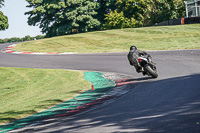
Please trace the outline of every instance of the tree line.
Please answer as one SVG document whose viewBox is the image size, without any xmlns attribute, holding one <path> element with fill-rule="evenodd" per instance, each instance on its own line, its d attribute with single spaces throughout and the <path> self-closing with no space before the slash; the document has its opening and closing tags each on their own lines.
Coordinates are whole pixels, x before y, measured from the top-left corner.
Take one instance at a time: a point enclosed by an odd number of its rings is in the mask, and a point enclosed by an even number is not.
<svg viewBox="0 0 200 133">
<path fill-rule="evenodd" d="M 45 38 L 45 36 L 43 35 L 38 35 L 34 37 L 32 37 L 29 35 L 26 36 L 22 38 L 16 37 L 10 38 L 0 39 L 0 44 L 3 43 L 7 43 L 20 42 L 29 41 L 33 40 L 37 40 Z"/>
<path fill-rule="evenodd" d="M 149 26 L 166 20 L 179 18 L 185 16 L 185 3 L 181 0 L 26 0 L 28 3 L 27 7 L 33 9 L 25 13 L 28 17 L 28 24 L 32 26 L 39 26 L 43 34 L 46 34 L 46 37 L 50 37 L 71 34 L 76 33 L 80 33 L 89 31 L 104 30 L 108 29 L 131 28 Z"/>
<path fill-rule="evenodd" d="M 155 24 L 156 23 L 162 22 L 167 20 L 180 18 L 185 16 L 185 5 L 183 1 L 181 0 L 119 0 L 115 3 L 116 6 L 115 10 L 111 11 L 110 13 L 105 15 L 105 19 L 106 21 L 104 25 L 105 30 L 106 29 L 125 28 L 133 28 L 137 27 L 150 26 Z"/>
<path fill-rule="evenodd" d="M 167 20 L 174 19 L 185 16 L 185 6 L 183 0 L 25 0 L 30 4 L 26 7 L 34 8 L 34 9 L 24 14 L 29 15 L 28 22 L 29 25 L 39 25 L 42 30 L 42 33 L 45 33 L 47 37 L 76 33 L 99 30 L 104 29 L 129 28 L 133 28 L 138 27 L 147 26 Z"/>
</svg>

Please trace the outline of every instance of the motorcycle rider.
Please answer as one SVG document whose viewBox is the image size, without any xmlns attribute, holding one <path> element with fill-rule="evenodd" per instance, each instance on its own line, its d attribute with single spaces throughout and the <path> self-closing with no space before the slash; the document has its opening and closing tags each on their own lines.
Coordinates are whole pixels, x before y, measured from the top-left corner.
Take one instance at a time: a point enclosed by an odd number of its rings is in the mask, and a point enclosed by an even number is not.
<svg viewBox="0 0 200 133">
<path fill-rule="evenodd" d="M 140 68 L 138 65 L 138 58 L 142 56 L 147 56 L 147 58 L 152 57 L 144 51 L 140 51 L 140 50 L 136 48 L 137 47 L 133 45 L 133 46 L 130 47 L 130 50 L 128 55 L 127 55 L 130 65 L 134 66 L 137 72 L 139 73 L 139 72 L 143 72 L 143 73 L 143 75 L 147 74 L 144 72 L 143 71 L 141 66 Z"/>
</svg>

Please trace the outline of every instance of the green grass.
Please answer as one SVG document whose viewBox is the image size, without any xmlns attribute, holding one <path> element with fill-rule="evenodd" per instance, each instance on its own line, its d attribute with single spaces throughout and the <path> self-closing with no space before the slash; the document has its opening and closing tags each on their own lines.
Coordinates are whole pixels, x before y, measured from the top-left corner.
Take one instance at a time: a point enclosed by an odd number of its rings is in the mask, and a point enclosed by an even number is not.
<svg viewBox="0 0 200 133">
<path fill-rule="evenodd" d="M 0 67 L 0 75 L 1 73 L 0 80 L 0 125 L 13 121 L 20 118 L 23 118 L 30 115 L 48 108 L 52 106 L 67 100 L 84 91 L 90 89 L 90 82 L 83 79 L 84 73 L 79 71 L 58 70 L 40 69 L 10 68 Z"/>
<path fill-rule="evenodd" d="M 139 49 L 144 50 L 164 50 L 187 49 L 200 49 L 200 24 L 194 24 L 192 25 L 188 25 L 168 26 L 152 27 L 136 28 L 122 29 L 102 31 L 91 32 L 71 35 L 62 36 L 45 39 L 18 44 L 14 49 L 20 51 L 33 52 L 69 52 L 88 53 L 111 52 L 123 52 L 128 51 L 131 45 L 136 45 Z"/>
</svg>

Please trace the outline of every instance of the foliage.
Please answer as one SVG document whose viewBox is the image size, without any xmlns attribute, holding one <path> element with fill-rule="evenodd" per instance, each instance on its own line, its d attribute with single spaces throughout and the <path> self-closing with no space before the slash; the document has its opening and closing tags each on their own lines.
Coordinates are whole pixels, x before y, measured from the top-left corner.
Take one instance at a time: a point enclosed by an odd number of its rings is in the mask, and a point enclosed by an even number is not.
<svg viewBox="0 0 200 133">
<path fill-rule="evenodd" d="M 143 14 L 147 13 L 146 12 L 147 6 L 147 2 L 146 4 L 145 0 L 118 0 L 116 4 L 117 4 L 117 10 L 118 12 L 122 12 L 123 11 L 126 18 L 133 18 L 139 21 L 143 21 L 144 17 L 143 19 Z"/>
<path fill-rule="evenodd" d="M 12 38 L 0 39 L 0 43 L 7 43 L 18 42 L 22 42 L 23 40 L 23 39 L 15 37 Z"/>
<path fill-rule="evenodd" d="M 121 16 L 119 17 L 123 18 L 124 25 L 120 28 L 130 28 L 139 27 L 143 26 L 143 23 L 145 19 L 145 15 L 147 14 L 149 8 L 147 7 L 149 6 L 147 2 L 144 1 L 146 0 L 118 0 L 116 3 L 116 9 L 115 11 L 111 11 L 109 15 L 106 15 L 105 21 L 106 20 L 107 20 L 104 26 L 107 29 L 114 28 L 113 22 L 116 25 L 121 25 L 119 24 L 123 22 L 117 21 L 114 20 L 116 20 L 115 17 L 117 16 Z M 118 26 L 114 27 L 117 28 L 117 27 Z M 108 26 L 110 25 L 111 27 Z"/>
<path fill-rule="evenodd" d="M 106 16 L 105 15 L 110 13 L 110 11 L 112 11 L 116 9 L 116 4 L 117 0 L 96 0 L 98 7 L 97 5 L 97 10 L 96 10 L 98 14 L 94 16 L 96 17 L 94 18 L 96 18 L 102 23 L 100 24 L 104 24 L 105 20 L 104 20 Z"/>
<path fill-rule="evenodd" d="M 133 17 L 131 18 L 130 19 L 125 17 L 123 12 L 118 13 L 115 9 L 114 11 L 111 11 L 110 14 L 106 14 L 106 16 L 105 20 L 107 20 L 104 25 L 104 28 L 107 29 L 115 29 L 128 28 L 139 27 L 139 25 L 140 25 L 138 21 L 136 21 Z"/>
<path fill-rule="evenodd" d="M 91 1 L 93 0 L 79 0 L 73 1 L 75 0 L 26 0 L 29 4 L 27 7 L 35 8 L 34 9 L 24 14 L 29 15 L 28 20 L 28 24 L 33 26 L 38 25 L 42 28 L 42 33 L 46 33 L 47 37 L 50 37 L 60 35 L 71 34 L 73 29 L 76 29 L 78 33 L 79 32 L 84 32 L 98 29 L 100 24 L 99 20 L 92 18 L 98 13 L 94 10 L 97 8 L 97 3 L 93 2 Z"/>
<path fill-rule="evenodd" d="M 164 21 L 172 19 L 176 19 L 182 17 L 186 16 L 185 15 L 185 5 L 183 1 L 181 0 L 161 0 L 163 1 L 157 0 L 155 0 L 150 2 L 150 4 L 153 6 L 150 6 L 151 13 L 150 17 L 151 15 L 149 22 L 150 20 L 150 24 L 158 23 Z"/>
<path fill-rule="evenodd" d="M 31 36 L 29 35 L 26 36 L 22 39 L 26 41 L 34 40 L 34 38 L 33 37 L 29 37 Z"/>
<path fill-rule="evenodd" d="M 0 8 L 5 5 L 3 3 L 4 1 L 4 0 L 0 0 Z"/>
<path fill-rule="evenodd" d="M 35 37 L 37 40 L 42 39 L 46 36 L 38 35 Z"/>
<path fill-rule="evenodd" d="M 185 16 L 185 6 L 183 0 L 75 0 L 26 0 L 30 5 L 26 6 L 34 9 L 24 14 L 29 15 L 28 24 L 33 26 L 38 25 L 42 28 L 42 32 L 46 33 L 47 37 L 77 33 L 96 30 L 99 30 L 102 25 L 103 25 L 105 29 L 122 28 L 130 28 L 146 26 L 152 25 L 166 20 L 178 18 Z"/>
<path fill-rule="evenodd" d="M 0 11 L 0 31 L 3 30 L 4 30 L 8 29 L 9 25 L 8 23 L 8 19 L 7 16 L 4 15 L 3 12 Z M 0 0 L 0 8 L 5 5 L 3 3 L 4 1 L 4 0 Z"/>
<path fill-rule="evenodd" d="M 166 20 L 178 18 L 183 17 L 185 14 L 185 6 L 183 1 L 181 0 L 132 0 L 118 0 L 116 3 L 116 11 L 111 11 L 110 14 L 106 14 L 105 22 L 104 27 L 107 29 L 115 28 L 119 28 L 130 27 L 130 28 L 137 27 L 152 25 L 152 24 L 161 22 Z M 125 26 L 120 26 L 122 27 L 117 26 L 122 23 L 122 20 L 126 23 L 125 24 Z M 129 24 L 134 21 L 134 24 Z M 117 20 L 121 19 L 121 21 L 116 21 Z M 116 19 L 118 15 L 119 19 Z M 130 22 L 130 23 L 125 22 L 128 21 Z"/>
<path fill-rule="evenodd" d="M 35 37 L 30 37 L 30 35 L 28 35 L 22 38 L 15 37 L 11 38 L 0 39 L 0 44 L 3 43 L 7 43 L 18 42 L 29 41 L 37 39 L 35 40 L 37 40 L 45 38 L 45 36 L 39 35 L 38 35 Z"/>
<path fill-rule="evenodd" d="M 6 17 L 0 10 L 0 30 L 3 30 L 8 29 L 9 26 L 8 21 L 7 15 Z"/>
</svg>

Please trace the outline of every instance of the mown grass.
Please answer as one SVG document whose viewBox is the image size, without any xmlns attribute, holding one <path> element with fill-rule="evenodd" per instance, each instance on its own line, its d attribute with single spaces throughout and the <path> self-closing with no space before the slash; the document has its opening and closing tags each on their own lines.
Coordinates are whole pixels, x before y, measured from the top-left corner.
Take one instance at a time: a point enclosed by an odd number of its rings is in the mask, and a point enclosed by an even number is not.
<svg viewBox="0 0 200 133">
<path fill-rule="evenodd" d="M 18 44 L 14 49 L 20 51 L 33 52 L 66 52 L 89 53 L 112 52 L 123 52 L 128 51 L 131 45 L 136 45 L 139 49 L 144 50 L 164 50 L 187 49 L 200 49 L 200 24 L 192 24 L 194 25 L 189 25 L 167 26 L 154 27 L 134 28 L 122 29 L 112 30 L 100 31 L 69 35 L 56 37 L 23 43 Z"/>
<path fill-rule="evenodd" d="M 17 119 L 22 118 L 43 110 L 52 106 L 53 105 L 60 103 L 67 100 L 80 93 L 90 88 L 90 83 L 83 79 L 84 73 L 79 71 L 58 70 L 40 69 L 10 68 L 0 67 L 0 121 L 0 125 L 13 121 Z"/>
</svg>

